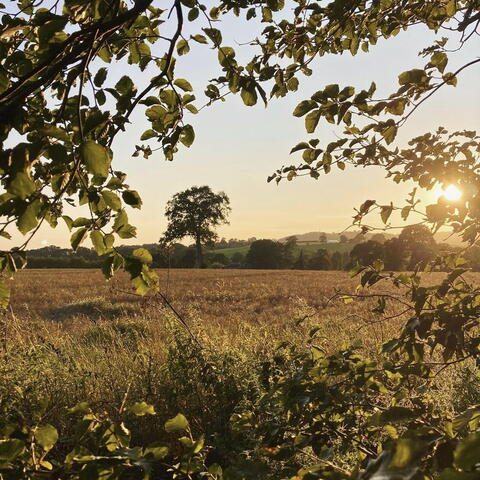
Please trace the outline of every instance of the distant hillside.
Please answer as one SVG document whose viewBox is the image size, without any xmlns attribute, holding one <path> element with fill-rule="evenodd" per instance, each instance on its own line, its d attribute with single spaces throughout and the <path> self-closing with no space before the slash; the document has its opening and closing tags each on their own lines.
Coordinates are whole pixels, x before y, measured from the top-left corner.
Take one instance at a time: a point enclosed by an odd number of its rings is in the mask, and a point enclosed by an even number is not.
<svg viewBox="0 0 480 480">
<path fill-rule="evenodd" d="M 320 235 L 326 235 L 327 241 L 339 241 L 341 235 L 345 235 L 348 239 L 352 239 L 358 236 L 362 232 L 358 231 L 350 231 L 341 233 L 314 231 L 315 232 L 311 232 L 300 234 L 295 234 L 280 238 L 279 241 L 284 241 L 291 236 L 295 236 L 299 242 L 314 242 L 319 241 Z M 395 237 L 396 235 L 381 232 L 382 235 L 387 239 Z M 363 237 L 367 240 L 377 233 L 367 234 Z"/>
<path fill-rule="evenodd" d="M 314 242 L 318 241 L 321 235 L 326 235 L 327 241 L 338 241 L 341 235 L 345 235 L 349 239 L 354 238 L 360 234 L 360 231 L 352 231 L 341 233 L 314 231 L 301 234 L 293 234 L 280 238 L 279 241 L 284 241 L 291 236 L 295 236 L 299 242 Z M 445 231 L 441 232 L 437 232 L 434 236 L 436 243 L 446 243 L 457 246 L 461 244 L 461 240 L 457 235 L 453 236 L 450 232 Z M 399 236 L 396 234 L 381 232 L 372 233 L 366 234 L 362 237 L 364 241 L 371 239 L 374 235 L 381 234 L 387 239 L 393 238 Z"/>
</svg>

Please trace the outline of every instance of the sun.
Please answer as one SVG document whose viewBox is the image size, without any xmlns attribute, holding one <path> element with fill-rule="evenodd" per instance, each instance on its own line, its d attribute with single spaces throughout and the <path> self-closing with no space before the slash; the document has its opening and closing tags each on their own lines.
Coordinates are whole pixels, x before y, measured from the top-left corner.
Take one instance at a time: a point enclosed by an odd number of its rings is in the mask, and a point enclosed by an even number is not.
<svg viewBox="0 0 480 480">
<path fill-rule="evenodd" d="M 452 185 L 448 185 L 445 189 L 439 186 L 435 189 L 435 193 L 437 198 L 444 197 L 446 200 L 454 202 L 459 200 L 462 196 L 462 193 L 460 189 L 454 185 L 450 184 Z"/>
</svg>

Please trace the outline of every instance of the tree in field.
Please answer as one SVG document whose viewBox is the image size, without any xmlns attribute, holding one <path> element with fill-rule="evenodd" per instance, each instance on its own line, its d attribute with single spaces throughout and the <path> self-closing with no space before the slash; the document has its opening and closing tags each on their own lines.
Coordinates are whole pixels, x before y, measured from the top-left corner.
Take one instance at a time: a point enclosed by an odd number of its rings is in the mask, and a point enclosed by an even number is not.
<svg viewBox="0 0 480 480">
<path fill-rule="evenodd" d="M 384 244 L 384 264 L 386 270 L 399 271 L 403 270 L 407 268 L 407 261 L 404 244 L 397 238 L 392 238 L 387 240 Z"/>
<path fill-rule="evenodd" d="M 268 239 L 260 239 L 262 240 L 257 240 L 252 243 L 246 256 L 246 264 L 248 268 L 259 269 L 278 269 L 282 267 L 284 261 L 283 254 L 283 245 L 279 242 Z"/>
<path fill-rule="evenodd" d="M 343 264 L 342 254 L 337 250 L 331 256 L 331 268 L 334 270 L 343 270 L 344 265 Z"/>
<path fill-rule="evenodd" d="M 282 263 L 281 268 L 291 268 L 294 262 L 294 256 L 297 249 L 297 241 L 298 241 L 296 236 L 289 236 L 283 244 L 283 248 Z"/>
<path fill-rule="evenodd" d="M 195 243 L 196 255 L 196 267 L 200 268 L 203 264 L 203 245 L 212 245 L 217 237 L 214 228 L 220 225 L 228 223 L 228 215 L 230 211 L 229 199 L 224 192 L 214 193 L 208 186 L 193 187 L 178 193 L 167 203 L 165 214 L 169 225 L 160 241 L 167 244 L 187 237 L 192 237 Z"/>
<path fill-rule="evenodd" d="M 322 243 L 327 243 L 327 237 L 325 233 L 321 233 L 319 237 L 319 242 Z"/>
<path fill-rule="evenodd" d="M 293 269 L 300 270 L 304 270 L 305 268 L 305 261 L 304 256 L 303 249 L 301 249 L 299 254 L 294 264 L 293 265 Z"/>
<path fill-rule="evenodd" d="M 432 233 L 425 225 L 412 225 L 404 228 L 399 236 L 399 240 L 402 244 L 404 249 L 404 254 L 407 258 L 406 263 L 409 269 L 413 269 L 420 264 L 424 265 L 435 257 L 437 249 L 436 243 Z"/>
<path fill-rule="evenodd" d="M 354 246 L 350 253 L 350 256 L 353 262 L 365 266 L 371 265 L 376 259 L 383 260 L 384 256 L 384 248 L 382 244 L 376 241 L 372 240 L 368 240 L 367 242 L 360 243 Z"/>
<path fill-rule="evenodd" d="M 319 249 L 308 259 L 308 268 L 314 270 L 329 270 L 331 266 L 330 255 L 326 249 Z"/>
</svg>

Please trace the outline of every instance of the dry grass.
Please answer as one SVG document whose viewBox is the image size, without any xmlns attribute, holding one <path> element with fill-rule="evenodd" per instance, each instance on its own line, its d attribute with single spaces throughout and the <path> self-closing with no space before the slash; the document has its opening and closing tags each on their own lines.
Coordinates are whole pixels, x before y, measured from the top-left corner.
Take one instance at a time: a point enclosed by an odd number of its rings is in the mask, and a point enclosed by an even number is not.
<svg viewBox="0 0 480 480">
<path fill-rule="evenodd" d="M 304 319 L 305 328 L 315 324 L 322 327 L 323 343 L 330 348 L 362 336 L 370 346 L 381 344 L 392 333 L 388 325 L 367 326 L 375 319 L 370 311 L 375 302 L 369 299 L 345 306 L 341 301 L 327 302 L 338 291 L 344 293 L 353 292 L 358 282 L 343 272 L 297 271 L 219 270 L 161 270 L 159 273 L 163 292 L 181 315 L 194 329 L 211 338 L 230 341 L 235 338 L 247 343 L 247 337 L 258 345 L 281 339 L 287 331 L 294 335 L 299 320 Z M 119 273 L 112 282 L 106 282 L 97 270 L 29 270 L 18 273 L 13 282 L 12 310 L 17 318 L 48 330 L 50 335 L 58 333 L 80 333 L 94 324 L 127 318 L 133 321 L 141 319 L 158 329 L 172 313 L 157 296 L 142 298 L 132 295 L 128 277 Z M 29 329 L 22 333 L 27 336 L 36 334 L 35 329 Z"/>
<path fill-rule="evenodd" d="M 128 276 L 121 274 L 109 283 L 95 270 L 28 270 L 19 273 L 13 281 L 12 311 L 0 320 L 0 408 L 4 415 L 29 414 L 40 400 L 48 406 L 48 419 L 68 430 L 66 408 L 84 400 L 112 412 L 123 402 L 127 391 L 130 400 L 147 400 L 166 416 L 185 411 L 200 431 L 216 431 L 228 422 L 229 415 L 257 389 L 263 363 L 275 357 L 277 343 L 285 341 L 304 349 L 310 329 L 318 327 L 314 343 L 328 353 L 345 344 L 360 340 L 367 356 L 376 357 L 383 342 L 396 336 L 402 317 L 381 324 L 371 311 L 376 301 L 370 298 L 346 304 L 339 300 L 329 301 L 336 292 L 353 293 L 359 281 L 342 272 L 223 270 L 182 270 L 160 271 L 162 291 L 189 325 L 202 347 L 197 347 L 183 330 L 179 330 L 172 312 L 158 296 L 133 296 Z M 441 379 L 441 394 L 438 401 L 450 407 L 460 384 L 466 381 L 478 386 L 478 379 L 472 381 L 467 370 Z M 143 435 L 154 438 L 163 429 L 161 416 L 156 424 L 148 423 L 142 426 Z M 428 281 L 437 282 L 441 276 L 431 275 Z"/>
</svg>

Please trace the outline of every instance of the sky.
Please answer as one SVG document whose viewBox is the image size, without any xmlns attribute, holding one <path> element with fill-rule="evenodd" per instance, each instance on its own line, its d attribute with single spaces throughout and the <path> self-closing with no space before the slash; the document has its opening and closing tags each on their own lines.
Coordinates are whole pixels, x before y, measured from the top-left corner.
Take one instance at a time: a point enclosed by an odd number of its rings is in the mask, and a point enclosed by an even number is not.
<svg viewBox="0 0 480 480">
<path fill-rule="evenodd" d="M 128 173 L 127 183 L 141 194 L 144 203 L 141 210 L 129 210 L 130 221 L 137 227 L 137 238 L 120 243 L 156 243 L 167 226 L 163 214 L 166 203 L 175 193 L 195 185 L 208 185 L 215 191 L 223 190 L 230 198 L 232 210 L 229 224 L 218 228 L 219 236 L 230 238 L 276 238 L 313 231 L 338 232 L 350 226 L 353 209 L 367 199 L 375 199 L 382 203 L 401 202 L 412 188 L 411 184 L 395 185 L 379 168 L 356 169 L 348 168 L 343 172 L 337 171 L 316 180 L 307 177 L 279 183 L 266 183 L 267 176 L 280 166 L 298 162 L 301 158 L 288 155 L 292 146 L 306 139 L 303 120 L 292 116 L 292 111 L 299 102 L 332 82 L 366 89 L 374 79 L 380 95 L 397 89 L 397 75 L 403 71 L 424 65 L 426 60 L 417 56 L 419 50 L 432 44 L 434 35 L 419 26 L 375 46 L 368 54 L 329 56 L 316 59 L 311 65 L 315 75 L 300 82 L 299 91 L 284 98 L 272 101 L 266 109 L 261 102 L 253 107 L 245 107 L 238 96 L 229 96 L 226 102 L 217 102 L 189 120 L 195 127 L 196 140 L 190 149 L 182 147 L 173 162 L 165 162 L 160 151 L 147 159 L 131 156 L 141 134 L 150 125 L 140 110 L 135 114 L 127 131 L 119 136 L 114 145 L 114 168 Z M 480 129 L 480 68 L 477 64 L 461 76 L 457 87 L 444 87 L 429 101 L 425 103 L 401 130 L 395 142 L 400 146 L 405 145 L 408 139 L 443 126 L 449 129 Z M 187 78 L 196 90 L 203 91 L 206 81 L 219 73 L 215 54 L 206 45 L 191 44 L 191 52 L 177 63 L 177 76 Z M 249 48 L 238 45 L 253 38 L 255 25 L 245 26 L 244 22 L 227 20 L 222 28 L 226 45 L 234 46 L 238 56 L 248 56 Z M 54 230 L 47 226 L 42 227 L 29 247 L 36 248 L 49 244 L 67 246 L 70 234 L 64 225 L 60 225 Z M 449 63 L 448 72 L 478 56 L 480 43 L 477 36 Z M 315 136 L 327 143 L 342 131 L 335 126 L 325 123 L 319 125 Z M 124 75 L 125 64 L 110 67 L 109 76 Z M 140 88 L 148 77 L 136 74 L 132 77 Z M 0 248 L 11 247 L 12 243 L 1 239 Z M 21 234 L 14 234 L 13 243 L 22 239 Z M 431 200 L 432 194 L 423 194 L 424 201 Z"/>
</svg>

